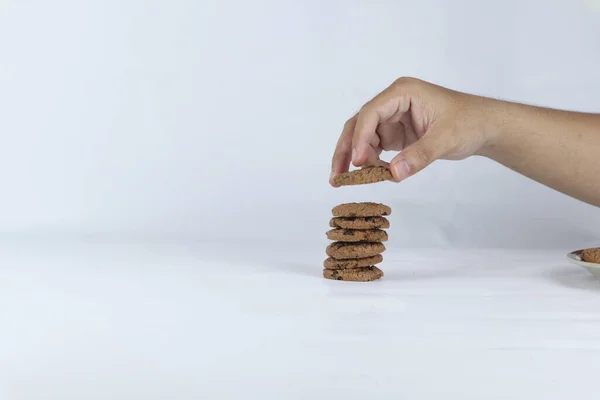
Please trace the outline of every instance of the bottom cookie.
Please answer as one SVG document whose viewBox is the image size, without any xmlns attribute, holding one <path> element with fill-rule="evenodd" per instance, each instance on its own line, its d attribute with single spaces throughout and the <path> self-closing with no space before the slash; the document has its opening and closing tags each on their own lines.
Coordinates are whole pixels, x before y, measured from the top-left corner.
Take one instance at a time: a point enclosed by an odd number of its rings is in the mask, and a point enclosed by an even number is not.
<svg viewBox="0 0 600 400">
<path fill-rule="evenodd" d="M 361 268 L 357 268 L 338 270 L 333 270 L 323 269 L 323 277 L 327 279 L 335 280 L 350 281 L 362 282 L 373 281 L 379 279 L 384 276 L 384 272 L 374 265 L 369 267 Z"/>
</svg>

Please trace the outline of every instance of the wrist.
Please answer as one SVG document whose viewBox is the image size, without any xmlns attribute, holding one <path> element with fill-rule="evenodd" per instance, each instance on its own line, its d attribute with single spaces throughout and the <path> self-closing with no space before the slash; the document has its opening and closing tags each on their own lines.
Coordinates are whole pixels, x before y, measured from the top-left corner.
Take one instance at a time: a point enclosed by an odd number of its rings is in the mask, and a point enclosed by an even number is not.
<svg viewBox="0 0 600 400">
<path fill-rule="evenodd" d="M 494 159 L 498 153 L 510 146 L 510 142 L 518 129 L 520 117 L 519 116 L 522 112 L 517 105 L 509 102 L 487 98 L 480 98 L 476 105 L 475 113 L 481 116 L 481 121 L 479 125 L 480 133 L 482 137 L 482 143 L 479 150 L 476 154 L 485 157 Z"/>
</svg>

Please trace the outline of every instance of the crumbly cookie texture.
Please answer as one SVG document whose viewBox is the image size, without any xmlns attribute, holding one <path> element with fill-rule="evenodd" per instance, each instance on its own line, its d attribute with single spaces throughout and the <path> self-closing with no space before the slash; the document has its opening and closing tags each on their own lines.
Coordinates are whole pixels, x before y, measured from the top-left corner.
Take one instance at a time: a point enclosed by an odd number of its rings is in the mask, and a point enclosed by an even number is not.
<svg viewBox="0 0 600 400">
<path fill-rule="evenodd" d="M 336 205 L 332 210 L 333 218 L 331 218 L 329 224 L 332 229 L 326 232 L 327 238 L 332 241 L 326 249 L 327 258 L 323 263 L 323 276 L 327 279 L 365 282 L 380 279 L 385 273 L 375 265 L 383 261 L 383 252 L 387 250 L 384 244 L 388 239 L 388 234 L 384 229 L 390 227 L 390 222 L 385 216 L 391 215 L 391 208 L 384 204 L 372 202 L 353 202 Z"/>
<path fill-rule="evenodd" d="M 380 263 L 383 261 L 383 257 L 381 254 L 377 254 L 377 255 L 369 257 L 354 259 L 336 259 L 329 256 L 323 263 L 324 268 L 334 270 L 341 269 L 345 269 L 362 268 L 372 266 Z"/>
<path fill-rule="evenodd" d="M 328 231 L 326 235 L 328 239 L 336 241 L 349 242 L 384 242 L 388 240 L 388 236 L 386 232 L 380 229 L 358 230 L 336 228 Z"/>
<path fill-rule="evenodd" d="M 367 167 L 343 173 L 334 177 L 333 181 L 334 185 L 339 186 L 360 185 L 392 180 L 392 175 L 390 170 L 384 167 L 375 166 L 371 167 Z"/>
<path fill-rule="evenodd" d="M 333 217 L 377 217 L 391 215 L 391 208 L 385 204 L 370 202 L 355 202 L 353 203 L 346 203 L 335 206 L 332 210 Z"/>
<path fill-rule="evenodd" d="M 582 251 L 581 257 L 583 261 L 593 263 L 600 263 L 600 248 L 589 248 Z"/>
<path fill-rule="evenodd" d="M 324 269 L 323 274 L 324 278 L 334 280 L 350 281 L 361 282 L 373 281 L 382 278 L 384 275 L 383 271 L 375 266 L 369 266 L 371 267 L 349 269 L 335 270 Z"/>
<path fill-rule="evenodd" d="M 329 223 L 329 226 L 334 228 L 353 229 L 385 229 L 390 227 L 389 220 L 384 217 L 356 217 L 352 218 L 338 217 L 332 217 Z"/>
<path fill-rule="evenodd" d="M 326 254 L 331 257 L 338 259 L 352 259 L 370 257 L 383 253 L 386 249 L 383 243 L 372 243 L 368 242 L 362 243 L 355 243 L 335 242 L 326 247 Z"/>
</svg>

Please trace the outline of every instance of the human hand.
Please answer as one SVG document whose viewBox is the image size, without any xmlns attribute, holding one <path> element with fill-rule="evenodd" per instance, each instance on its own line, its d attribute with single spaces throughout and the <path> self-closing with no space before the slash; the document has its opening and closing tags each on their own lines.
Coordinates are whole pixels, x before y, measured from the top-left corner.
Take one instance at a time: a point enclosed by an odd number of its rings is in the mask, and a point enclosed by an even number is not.
<svg viewBox="0 0 600 400">
<path fill-rule="evenodd" d="M 335 186 L 333 179 L 336 175 L 349 171 L 350 161 L 355 167 L 378 166 L 385 166 L 390 169 L 394 181 L 399 182 L 416 173 L 438 159 L 460 160 L 475 154 L 486 144 L 490 130 L 486 116 L 489 104 L 492 100 L 455 91 L 413 78 L 400 78 L 362 107 L 358 113 L 346 122 L 336 147 L 332 162 L 330 185 Z M 383 151 L 400 151 L 389 164 L 378 158 Z"/>
</svg>

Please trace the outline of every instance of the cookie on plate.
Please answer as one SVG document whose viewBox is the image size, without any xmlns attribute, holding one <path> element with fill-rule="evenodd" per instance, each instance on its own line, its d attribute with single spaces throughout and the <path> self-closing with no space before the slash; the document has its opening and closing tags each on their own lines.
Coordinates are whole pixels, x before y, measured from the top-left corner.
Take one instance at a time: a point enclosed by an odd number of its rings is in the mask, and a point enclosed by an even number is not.
<svg viewBox="0 0 600 400">
<path fill-rule="evenodd" d="M 333 217 L 377 217 L 391 215 L 391 208 L 388 206 L 380 203 L 368 202 L 356 202 L 352 203 L 346 203 L 335 206 L 332 210 Z"/>
<path fill-rule="evenodd" d="M 324 269 L 323 274 L 324 278 L 334 280 L 351 281 L 360 282 L 364 282 L 373 281 L 379 279 L 384 276 L 384 272 L 375 266 L 368 266 L 370 267 L 361 268 L 334 270 Z"/>
<path fill-rule="evenodd" d="M 385 229 L 390 227 L 389 220 L 384 217 L 356 217 L 352 218 L 336 217 L 332 217 L 329 223 L 329 227 L 348 229 Z"/>
<path fill-rule="evenodd" d="M 591 263 L 600 263 L 600 248 L 587 248 L 589 249 L 584 249 L 581 254 L 581 257 L 583 261 Z"/>
<path fill-rule="evenodd" d="M 392 180 L 392 176 L 391 172 L 388 168 L 377 166 L 371 166 L 343 173 L 334 177 L 333 182 L 335 186 L 360 185 Z"/>
<path fill-rule="evenodd" d="M 359 230 L 335 228 L 330 230 L 326 233 L 327 238 L 331 240 L 339 241 L 344 242 L 384 242 L 388 240 L 388 236 L 386 231 L 379 229 Z"/>
<path fill-rule="evenodd" d="M 341 269 L 345 269 L 362 268 L 372 266 L 380 263 L 383 261 L 383 257 L 381 254 L 377 254 L 377 255 L 369 257 L 354 259 L 337 259 L 330 257 L 326 259 L 323 263 L 324 268 L 334 270 Z"/>
<path fill-rule="evenodd" d="M 326 250 L 326 254 L 330 257 L 337 259 L 352 259 L 370 257 L 383 253 L 386 249 L 383 243 L 373 243 L 369 242 L 357 243 L 335 242 L 327 246 Z"/>
</svg>

